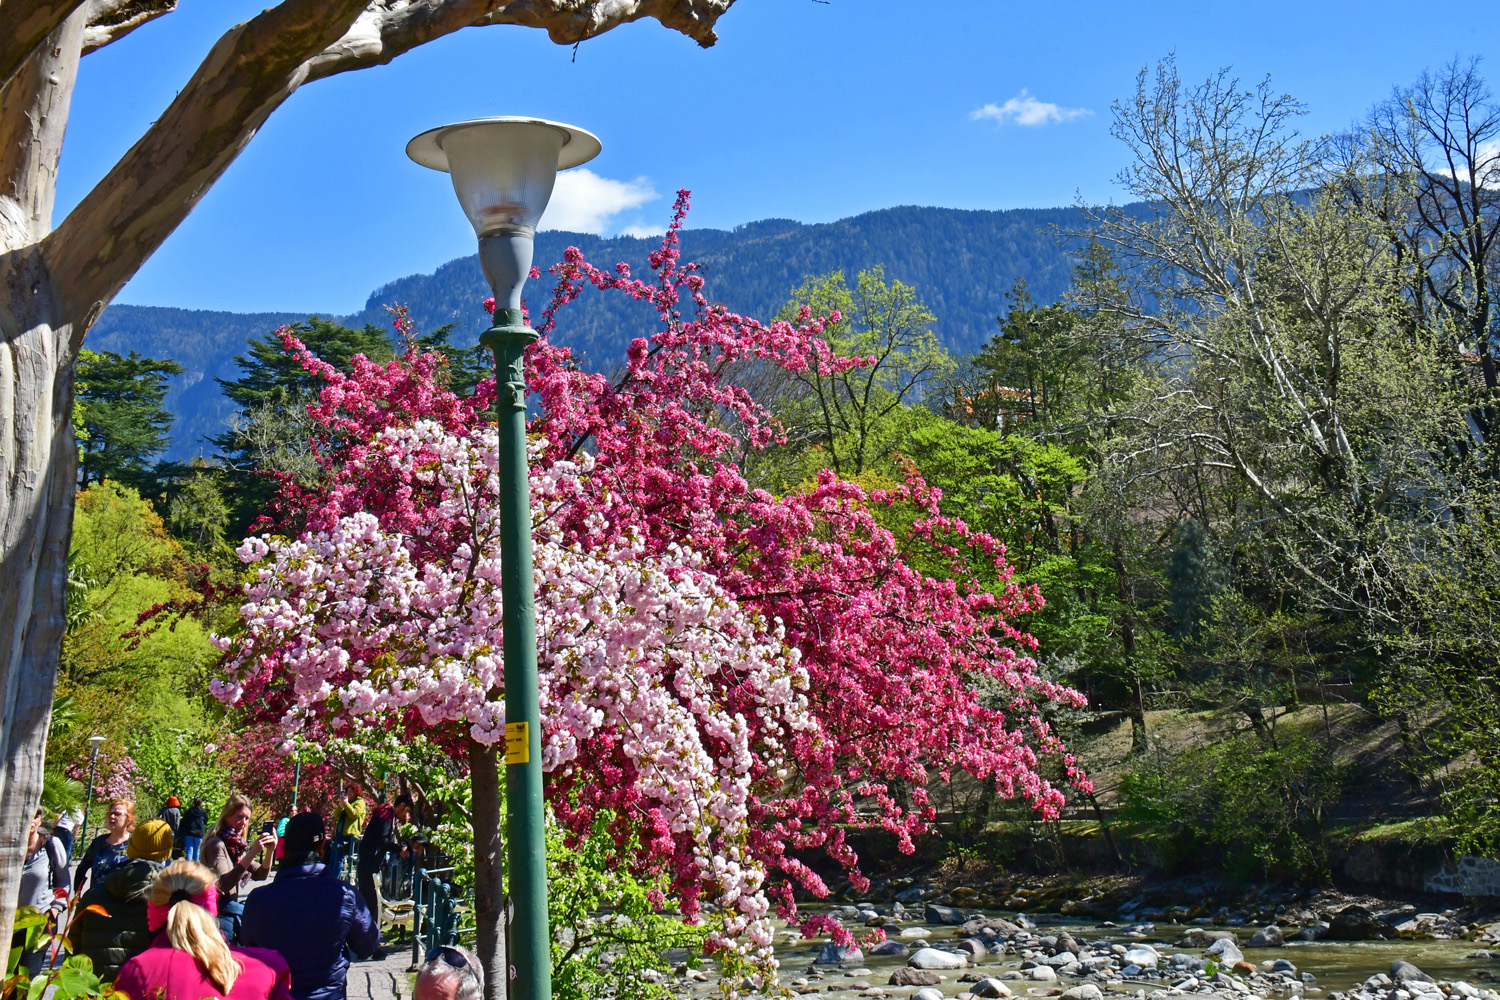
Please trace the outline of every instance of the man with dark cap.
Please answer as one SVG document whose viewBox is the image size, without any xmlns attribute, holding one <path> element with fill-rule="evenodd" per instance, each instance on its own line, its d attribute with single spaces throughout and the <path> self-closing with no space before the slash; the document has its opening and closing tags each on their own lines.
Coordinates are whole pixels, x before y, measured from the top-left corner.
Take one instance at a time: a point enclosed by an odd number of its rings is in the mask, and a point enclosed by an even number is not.
<svg viewBox="0 0 1500 1000">
<path fill-rule="evenodd" d="M 349 961 L 344 948 L 359 958 L 372 957 L 379 945 L 379 927 L 356 889 L 337 879 L 322 861 L 326 839 L 322 817 L 315 813 L 301 813 L 287 823 L 284 840 L 284 852 L 273 883 L 253 890 L 245 902 L 240 935 L 240 944 L 277 950 L 287 962 L 292 972 L 292 994 L 295 1000 L 344 1000 Z"/>
</svg>

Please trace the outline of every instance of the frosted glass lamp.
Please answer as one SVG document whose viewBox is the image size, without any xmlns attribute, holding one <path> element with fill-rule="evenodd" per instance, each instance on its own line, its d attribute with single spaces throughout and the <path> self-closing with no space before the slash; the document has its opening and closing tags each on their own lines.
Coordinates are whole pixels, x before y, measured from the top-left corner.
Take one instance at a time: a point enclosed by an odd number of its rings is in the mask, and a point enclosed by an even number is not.
<svg viewBox="0 0 1500 1000">
<path fill-rule="evenodd" d="M 530 271 L 534 231 L 551 197 L 557 172 L 589 161 L 602 150 L 598 138 L 583 129 L 540 119 L 520 117 L 493 117 L 462 122 L 431 129 L 413 138 L 405 147 L 409 156 L 421 165 L 449 173 L 459 202 L 479 238 L 481 263 L 496 298 L 496 307 L 520 310 L 521 287 Z"/>
</svg>

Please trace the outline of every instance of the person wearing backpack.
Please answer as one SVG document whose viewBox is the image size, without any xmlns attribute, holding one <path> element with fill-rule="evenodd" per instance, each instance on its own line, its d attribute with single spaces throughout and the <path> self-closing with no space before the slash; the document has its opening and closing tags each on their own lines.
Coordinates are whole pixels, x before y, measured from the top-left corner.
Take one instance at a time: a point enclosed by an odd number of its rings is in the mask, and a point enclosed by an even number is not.
<svg viewBox="0 0 1500 1000">
<path fill-rule="evenodd" d="M 42 829 L 43 811 L 38 808 L 29 827 L 27 850 L 20 882 L 19 906 L 28 906 L 48 915 L 48 932 L 55 929 L 56 921 L 66 908 L 70 886 L 67 852 L 56 837 Z M 22 961 L 32 978 L 49 968 L 48 946 L 44 945 L 22 955 Z"/>
<path fill-rule="evenodd" d="M 174 840 L 174 855 L 183 848 L 180 827 L 182 815 L 179 798 L 173 793 L 167 799 L 165 803 L 158 813 L 157 818 L 167 823 L 172 832 Z"/>
</svg>

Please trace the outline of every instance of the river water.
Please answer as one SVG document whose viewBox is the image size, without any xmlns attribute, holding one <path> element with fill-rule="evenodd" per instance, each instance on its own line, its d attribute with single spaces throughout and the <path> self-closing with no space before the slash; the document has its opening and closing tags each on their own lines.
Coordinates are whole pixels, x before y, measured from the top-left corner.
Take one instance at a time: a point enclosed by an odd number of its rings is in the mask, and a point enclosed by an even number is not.
<svg viewBox="0 0 1500 1000">
<path fill-rule="evenodd" d="M 1291 942 L 1278 949 L 1250 949 L 1243 945 L 1255 928 L 1207 925 L 1207 929 L 1231 929 L 1239 935 L 1246 960 L 1257 965 L 1280 958 L 1291 960 L 1301 972 L 1312 972 L 1318 980 L 1304 988 L 1304 995 L 1311 1000 L 1351 988 L 1377 973 L 1389 973 L 1393 961 L 1407 960 L 1438 980 L 1463 980 L 1493 989 L 1500 962 L 1466 957 L 1486 946 L 1468 940 L 1428 940 Z M 890 996 L 903 996 L 915 991 L 887 986 L 892 970 L 906 964 L 906 959 L 867 955 L 854 976 L 848 969 L 820 965 L 814 973 L 810 968 L 826 938 L 809 941 L 787 941 L 781 938 L 777 950 L 783 984 L 805 979 L 824 993 L 850 989 L 855 981 L 886 987 Z M 1127 935 L 1127 928 L 1034 913 L 1038 936 L 1068 931 L 1081 942 L 1105 941 L 1127 945 L 1150 943 L 1166 958 L 1179 952 L 1201 957 L 1203 950 L 1177 946 L 1191 928 L 1206 926 L 1157 922 L 1155 931 L 1144 939 Z M 1098 980 L 1075 980 L 1064 978 L 1055 983 L 1009 982 L 1018 997 L 1050 995 L 1081 981 L 1095 982 L 1108 994 L 1133 994 L 1170 985 L 1164 980 L 1136 979 L 1109 986 Z M 991 975 L 1020 967 L 1020 955 L 988 955 L 969 971 Z M 963 938 L 956 928 L 922 924 L 930 933 L 925 940 L 940 948 Z M 954 996 L 969 987 L 957 981 L 960 973 L 947 973 L 948 979 L 938 987 L 946 996 Z M 914 947 L 913 938 L 904 938 L 902 942 Z"/>
</svg>

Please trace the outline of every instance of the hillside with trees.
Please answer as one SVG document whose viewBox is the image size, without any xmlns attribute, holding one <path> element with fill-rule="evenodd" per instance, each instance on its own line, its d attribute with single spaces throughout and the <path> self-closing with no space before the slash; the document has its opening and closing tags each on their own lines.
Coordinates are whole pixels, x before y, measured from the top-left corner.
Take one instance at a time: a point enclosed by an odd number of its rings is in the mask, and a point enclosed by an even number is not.
<svg viewBox="0 0 1500 1000">
<path fill-rule="evenodd" d="M 913 286 L 942 320 L 935 328 L 939 341 L 956 354 L 970 353 L 988 338 L 1013 280 L 1023 278 L 1038 301 L 1054 302 L 1067 289 L 1072 265 L 1067 234 L 1083 227 L 1081 209 L 982 211 L 903 207 L 873 212 L 834 223 L 806 225 L 786 220 L 768 220 L 724 230 L 688 230 L 681 235 L 685 255 L 702 264 L 708 297 L 746 315 L 772 316 L 807 276 L 841 270 L 852 277 L 860 270 L 883 266 L 889 276 Z M 246 341 L 306 316 L 289 314 L 243 314 L 125 305 L 106 308 L 90 337 L 95 349 L 173 359 L 186 370 L 172 381 L 165 403 L 179 421 L 168 457 L 182 462 L 215 454 L 207 439 L 222 433 L 235 409 L 214 380 L 236 378 L 233 356 L 242 353 Z M 429 332 L 453 323 L 452 342 L 472 346 L 487 320 L 476 304 L 488 295 L 476 255 L 451 261 L 430 274 L 409 276 L 388 283 L 372 293 L 362 311 L 350 316 L 323 315 L 346 326 L 392 328 L 388 306 L 404 306 L 419 329 Z M 561 320 L 556 339 L 603 368 L 613 364 L 633 337 L 651 334 L 653 322 L 605 296 L 582 297 Z M 542 267 L 561 260 L 568 245 L 580 248 L 590 259 L 627 262 L 640 274 L 657 240 L 544 231 L 536 237 L 535 261 Z M 545 279 L 527 288 L 534 302 L 547 286 Z"/>
</svg>

